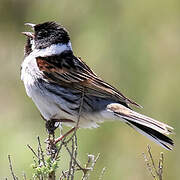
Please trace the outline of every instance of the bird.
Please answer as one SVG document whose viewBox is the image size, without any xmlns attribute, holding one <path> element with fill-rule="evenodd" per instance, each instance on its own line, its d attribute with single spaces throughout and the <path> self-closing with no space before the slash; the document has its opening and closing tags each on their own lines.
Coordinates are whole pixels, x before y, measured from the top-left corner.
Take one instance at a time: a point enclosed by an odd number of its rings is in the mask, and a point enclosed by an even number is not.
<svg viewBox="0 0 180 180">
<path fill-rule="evenodd" d="M 51 21 L 38 24 L 26 23 L 25 25 L 30 26 L 33 32 L 21 32 L 28 38 L 24 48 L 24 59 L 21 65 L 21 80 L 23 81 L 27 95 L 30 97 L 37 107 L 41 115 L 46 121 L 46 127 L 49 133 L 53 133 L 56 127 L 56 122 L 61 122 L 63 125 L 72 127 L 71 132 L 77 127 L 80 128 L 97 128 L 102 122 L 114 120 L 124 122 L 137 131 L 147 137 L 167 150 L 172 150 L 174 143 L 167 135 L 173 133 L 173 127 L 142 114 L 135 112 L 132 108 L 132 106 L 141 107 L 139 104 L 123 95 L 120 91 L 102 79 L 80 58 L 74 55 L 68 31 L 60 24 L 53 21 Z"/>
</svg>

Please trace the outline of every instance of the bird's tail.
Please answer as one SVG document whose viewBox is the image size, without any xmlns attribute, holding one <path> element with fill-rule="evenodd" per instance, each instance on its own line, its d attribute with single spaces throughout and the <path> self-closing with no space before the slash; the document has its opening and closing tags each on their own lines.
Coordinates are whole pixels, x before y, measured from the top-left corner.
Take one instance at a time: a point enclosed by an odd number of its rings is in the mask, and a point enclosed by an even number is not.
<svg viewBox="0 0 180 180">
<path fill-rule="evenodd" d="M 172 133 L 173 128 L 168 125 L 141 114 L 131 110 L 132 109 L 127 108 L 124 106 L 120 104 L 116 103 L 112 103 L 107 106 L 107 110 L 113 112 L 115 116 L 119 117 L 125 121 L 125 122 L 136 130 L 140 133 L 144 135 L 163 147 L 168 150 L 172 150 L 172 146 L 174 145 L 173 140 L 166 136 Z"/>
</svg>

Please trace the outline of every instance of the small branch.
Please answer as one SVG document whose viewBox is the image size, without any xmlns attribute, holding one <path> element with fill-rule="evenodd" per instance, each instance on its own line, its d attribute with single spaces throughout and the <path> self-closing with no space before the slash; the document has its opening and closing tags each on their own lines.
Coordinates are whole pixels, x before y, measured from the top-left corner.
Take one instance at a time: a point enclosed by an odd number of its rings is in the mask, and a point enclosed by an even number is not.
<svg viewBox="0 0 180 180">
<path fill-rule="evenodd" d="M 78 116 L 75 128 L 73 134 L 67 141 L 67 143 L 72 140 L 72 139 L 76 133 L 78 128 L 81 114 L 82 110 L 83 103 L 84 97 L 84 87 L 83 89 L 81 99 L 81 100 L 79 108 Z"/>
<path fill-rule="evenodd" d="M 97 155 L 95 160 L 93 161 L 92 165 L 93 169 L 95 165 L 100 156 L 100 153 L 97 154 L 99 155 Z"/>
<path fill-rule="evenodd" d="M 23 172 L 23 180 L 27 180 L 26 174 Z"/>
<path fill-rule="evenodd" d="M 57 160 L 59 158 L 59 154 L 64 144 L 65 138 L 64 139 L 63 138 L 59 147 L 55 156 L 55 160 Z"/>
<path fill-rule="evenodd" d="M 10 155 L 8 155 L 9 166 L 10 168 L 11 174 L 13 178 L 13 180 L 18 180 L 18 179 L 15 175 L 13 169 Z"/>
<path fill-rule="evenodd" d="M 106 168 L 104 167 L 101 172 L 100 177 L 99 175 L 99 180 L 102 180 L 103 176 L 105 172 Z"/>
<path fill-rule="evenodd" d="M 72 141 L 72 147 L 71 145 L 72 151 L 71 149 L 72 154 L 70 155 L 71 159 L 70 157 L 69 169 L 68 176 L 67 180 L 69 180 L 70 176 L 71 178 L 71 180 L 75 179 L 74 178 L 74 175 L 75 169 L 73 168 L 74 164 L 73 159 L 75 162 L 74 153 L 74 136 L 71 141 Z"/>
<path fill-rule="evenodd" d="M 53 172 L 49 173 L 48 178 L 48 180 L 55 180 L 56 179 L 55 175 L 55 171 L 51 171 Z"/>
<path fill-rule="evenodd" d="M 83 103 L 84 99 L 84 87 L 83 87 L 81 99 L 79 110 L 78 115 L 78 119 L 76 125 L 77 129 L 78 128 L 81 114 L 82 110 Z"/>
<path fill-rule="evenodd" d="M 39 159 L 39 157 L 33 149 L 28 143 L 27 146 L 32 152 L 35 156 L 35 157 Z"/>
<path fill-rule="evenodd" d="M 63 178 L 66 178 L 66 173 L 65 175 L 64 171 L 62 171 L 62 175 L 60 176 L 59 180 L 63 180 Z"/>
<path fill-rule="evenodd" d="M 164 157 L 162 152 L 160 155 L 159 161 L 158 164 L 158 171 L 157 169 L 151 152 L 151 148 L 148 144 L 147 150 L 149 157 L 149 158 L 147 157 L 145 153 L 143 153 L 143 154 L 147 168 L 153 178 L 153 179 L 158 180 L 156 179 L 161 180 L 162 180 L 163 171 Z"/>
<path fill-rule="evenodd" d="M 157 175 L 158 173 L 158 172 L 153 159 L 151 151 L 151 148 L 148 144 L 148 154 L 149 154 L 152 165 L 156 173 Z"/>
<path fill-rule="evenodd" d="M 84 173 L 81 180 L 87 180 L 90 174 L 87 172 L 92 171 L 93 171 L 95 165 L 100 156 L 100 155 L 99 153 L 95 159 L 95 156 L 91 154 L 88 155 L 88 160 L 85 166 L 86 171 Z"/>
<path fill-rule="evenodd" d="M 81 167 L 74 157 L 73 157 L 71 152 L 67 146 L 67 144 L 64 144 L 64 145 L 66 149 L 70 155 L 70 157 L 74 160 L 76 164 L 79 168 L 79 169 L 83 170 L 81 169 L 85 169 Z"/>
<path fill-rule="evenodd" d="M 77 162 L 77 147 L 78 149 L 77 140 L 77 136 L 75 133 L 73 141 L 75 142 L 72 142 L 72 147 L 74 144 L 74 148 L 72 148 L 72 153 L 74 150 L 74 157 Z M 77 163 L 73 162 L 73 168 L 72 166 L 73 173 L 72 171 L 73 175 L 75 172 L 75 168 L 76 164 Z"/>
<path fill-rule="evenodd" d="M 163 153 L 160 154 L 159 164 L 158 168 L 159 168 L 158 172 L 159 178 L 159 180 L 162 180 L 163 169 L 164 157 Z"/>
<path fill-rule="evenodd" d="M 42 161 L 44 166 L 46 167 L 45 158 L 44 160 L 44 155 L 40 141 L 39 135 L 37 138 L 38 142 L 38 148 L 40 152 L 41 158 Z"/>
<path fill-rule="evenodd" d="M 143 153 L 144 159 L 148 170 L 153 178 L 154 179 L 156 180 L 156 176 L 154 175 L 153 170 L 150 163 L 149 164 L 149 159 L 147 157 L 145 153 Z"/>
</svg>

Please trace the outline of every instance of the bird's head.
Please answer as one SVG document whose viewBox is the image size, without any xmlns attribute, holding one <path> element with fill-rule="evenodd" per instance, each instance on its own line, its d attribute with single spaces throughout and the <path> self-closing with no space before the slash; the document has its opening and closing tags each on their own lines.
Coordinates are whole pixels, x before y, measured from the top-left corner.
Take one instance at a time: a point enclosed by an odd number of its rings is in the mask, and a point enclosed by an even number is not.
<svg viewBox="0 0 180 180">
<path fill-rule="evenodd" d="M 33 30 L 33 32 L 22 32 L 23 34 L 27 36 L 27 43 L 25 47 L 25 54 L 26 54 L 33 51 L 34 49 L 39 50 L 47 49 L 48 48 L 55 49 L 56 51 L 56 53 L 58 53 L 64 50 L 72 50 L 71 46 L 70 39 L 69 35 L 67 31 L 64 27 L 60 25 L 55 22 L 44 22 L 46 23 L 36 24 L 28 23 L 24 24 L 30 26 Z"/>
</svg>

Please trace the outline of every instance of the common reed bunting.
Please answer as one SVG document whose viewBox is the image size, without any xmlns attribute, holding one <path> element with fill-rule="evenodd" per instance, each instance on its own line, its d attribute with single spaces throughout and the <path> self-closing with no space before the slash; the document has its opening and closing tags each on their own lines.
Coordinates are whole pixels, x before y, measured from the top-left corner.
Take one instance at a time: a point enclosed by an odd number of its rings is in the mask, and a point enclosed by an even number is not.
<svg viewBox="0 0 180 180">
<path fill-rule="evenodd" d="M 24 59 L 21 70 L 21 78 L 24 83 L 27 95 L 31 98 L 39 110 L 42 116 L 48 122 L 47 128 L 51 134 L 55 128 L 55 122 L 62 122 L 62 124 L 73 127 L 72 132 L 77 124 L 80 107 L 81 106 L 80 118 L 78 124 L 78 128 L 94 128 L 98 127 L 98 124 L 112 119 L 124 122 L 142 134 L 146 136 L 168 150 L 172 149 L 173 144 L 173 140 L 166 136 L 172 132 L 173 128 L 168 125 L 136 112 L 131 109 L 130 105 L 134 105 L 140 108 L 140 105 L 126 97 L 114 87 L 104 81 L 99 77 L 88 67 L 84 61 L 74 55 L 71 44 L 69 35 L 66 29 L 60 25 L 54 22 L 47 22 L 40 24 L 35 24 L 27 23 L 33 30 L 33 32 L 23 32 L 23 34 L 27 36 L 27 41 L 24 52 Z"/>
</svg>

